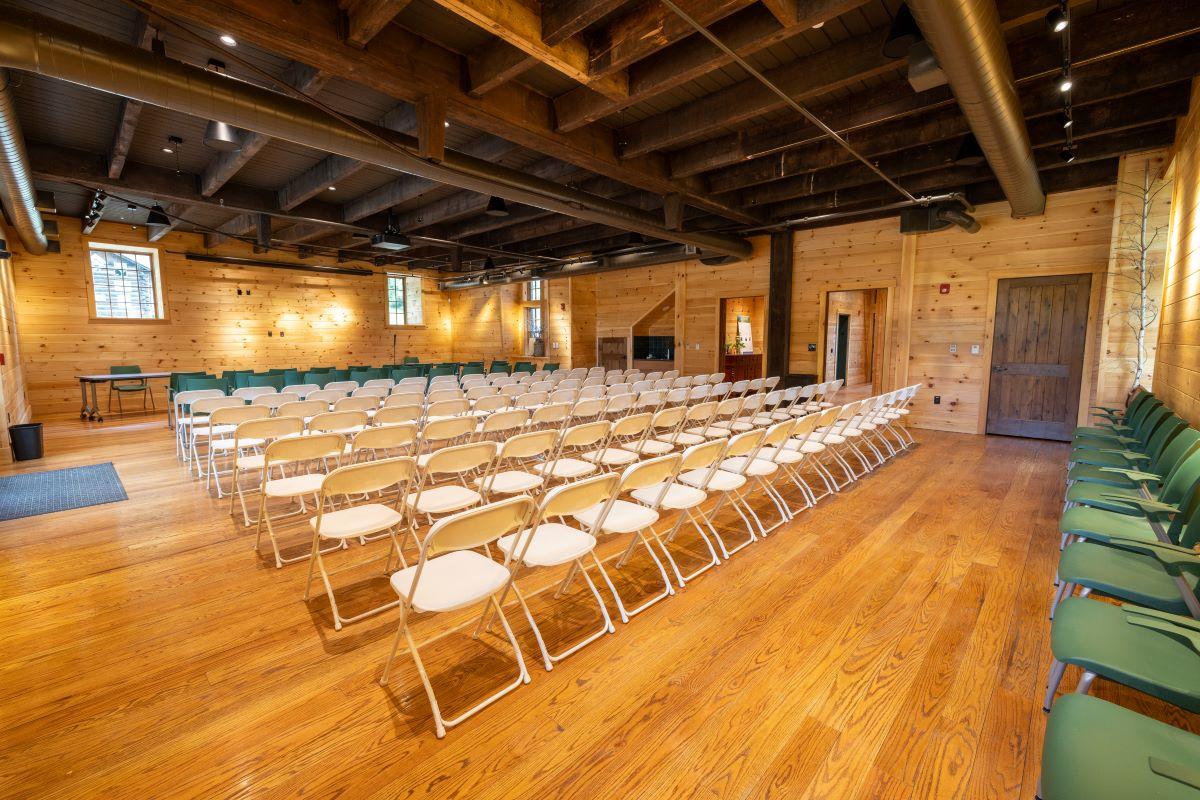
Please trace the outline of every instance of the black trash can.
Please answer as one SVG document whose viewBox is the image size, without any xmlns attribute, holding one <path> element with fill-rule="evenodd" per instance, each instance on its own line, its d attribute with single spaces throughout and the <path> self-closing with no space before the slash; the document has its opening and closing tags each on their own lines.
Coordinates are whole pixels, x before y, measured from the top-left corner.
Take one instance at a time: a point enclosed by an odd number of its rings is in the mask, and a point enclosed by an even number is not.
<svg viewBox="0 0 1200 800">
<path fill-rule="evenodd" d="M 8 428 L 14 461 L 23 461 L 43 458 L 43 423 L 27 423 L 10 426 Z"/>
</svg>

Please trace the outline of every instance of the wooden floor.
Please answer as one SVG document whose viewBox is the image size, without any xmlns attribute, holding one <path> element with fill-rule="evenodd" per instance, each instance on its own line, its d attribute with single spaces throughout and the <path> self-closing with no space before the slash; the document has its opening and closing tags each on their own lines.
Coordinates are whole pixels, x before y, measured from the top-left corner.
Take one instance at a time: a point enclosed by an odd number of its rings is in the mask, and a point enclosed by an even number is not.
<svg viewBox="0 0 1200 800">
<path fill-rule="evenodd" d="M 1039 703 L 1048 663 L 1046 614 L 1054 568 L 1065 446 L 1034 441 L 918 432 L 922 444 L 841 496 L 830 499 L 547 673 L 541 668 L 527 625 L 513 613 L 534 681 L 437 740 L 424 694 L 407 657 L 387 690 L 377 683 L 397 618 L 392 612 L 334 633 L 325 599 L 303 604 L 304 564 L 277 570 L 253 555 L 252 538 L 177 464 L 161 417 L 91 426 L 65 421 L 48 429 L 48 458 L 25 469 L 114 461 L 130 501 L 0 524 L 0 796 L 8 798 L 440 797 L 501 798 L 869 798 L 1032 797 L 1044 720 Z M 472 641 L 464 630 L 429 647 L 427 663 L 449 714 L 512 676 L 500 639 Z M 597 622 L 575 586 L 575 599 L 553 603 L 546 592 L 533 604 L 554 642 Z M 1094 693 L 1197 730 L 1196 719 L 1098 680 Z M 364 570 L 348 597 L 347 607 L 389 596 L 384 579 Z M 632 594 L 651 574 L 631 566 L 619 584 Z M 419 637 L 468 620 L 421 619 Z M 546 586 L 551 576 L 529 575 L 526 586 Z"/>
</svg>

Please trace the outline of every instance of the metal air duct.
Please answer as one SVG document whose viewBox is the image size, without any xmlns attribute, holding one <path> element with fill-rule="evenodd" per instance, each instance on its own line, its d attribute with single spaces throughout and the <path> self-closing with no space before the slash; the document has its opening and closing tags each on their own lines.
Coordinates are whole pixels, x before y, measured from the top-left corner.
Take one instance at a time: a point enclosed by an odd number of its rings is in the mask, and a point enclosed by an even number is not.
<svg viewBox="0 0 1200 800">
<path fill-rule="evenodd" d="M 209 120 L 218 119 L 238 128 L 485 194 L 590 221 L 694 246 L 712 252 L 747 258 L 753 249 L 745 238 L 720 233 L 671 231 L 662 224 L 658 215 L 447 149 L 444 161 L 435 162 L 419 157 L 417 139 L 363 121 L 351 126 L 306 102 L 122 43 L 44 16 L 9 8 L 0 23 L 0 68 L 7 67 L 63 80 Z"/>
<path fill-rule="evenodd" d="M 909 0 L 909 4 L 921 30 L 948 78 L 955 97 L 1011 206 L 1013 217 L 1037 216 L 1044 212 L 1046 199 L 1042 189 L 1014 80 L 1013 73 L 994 0 Z"/>
<path fill-rule="evenodd" d="M 41 215 L 37 208 L 37 201 L 24 141 L 16 113 L 8 71 L 0 68 L 0 203 L 24 248 L 29 254 L 40 255 L 46 253 L 48 246 Z"/>
</svg>

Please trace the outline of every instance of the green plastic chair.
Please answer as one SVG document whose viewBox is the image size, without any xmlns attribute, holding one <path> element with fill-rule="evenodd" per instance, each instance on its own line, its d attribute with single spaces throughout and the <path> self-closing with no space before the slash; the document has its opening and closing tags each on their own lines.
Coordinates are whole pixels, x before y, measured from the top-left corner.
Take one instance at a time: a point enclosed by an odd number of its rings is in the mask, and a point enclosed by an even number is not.
<svg viewBox="0 0 1200 800">
<path fill-rule="evenodd" d="M 336 379 L 330 377 L 330 373 L 325 371 L 317 371 L 311 370 L 304 373 L 300 380 L 296 383 L 323 385 Z"/>
<path fill-rule="evenodd" d="M 428 373 L 428 377 L 435 377 L 447 375 L 457 375 L 459 367 L 457 363 L 441 363 L 433 366 Z"/>
<path fill-rule="evenodd" d="M 281 371 L 282 373 L 284 386 L 291 385 L 300 385 L 303 374 L 302 370 L 292 369 L 285 369 Z"/>
<path fill-rule="evenodd" d="M 511 372 L 511 367 L 507 361 L 501 361 L 493 360 L 488 370 L 488 374 L 501 372 L 508 374 Z"/>
<path fill-rule="evenodd" d="M 374 370 L 368 369 L 351 369 L 349 372 L 349 380 L 357 381 L 361 385 L 374 378 Z"/>
<path fill-rule="evenodd" d="M 125 382 L 113 381 L 109 383 L 108 408 L 111 412 L 114 390 L 117 398 L 118 413 L 123 413 L 123 406 L 122 399 L 125 394 L 142 392 L 143 400 L 143 409 L 145 409 L 148 397 L 151 410 L 155 408 L 153 393 L 149 384 L 144 379 Z M 142 371 L 140 366 L 134 365 L 110 366 L 109 375 L 139 375 Z"/>
<path fill-rule="evenodd" d="M 418 366 L 414 365 L 410 365 L 391 369 L 389 377 L 398 382 L 404 378 L 413 377 L 418 377 L 420 373 Z"/>
<path fill-rule="evenodd" d="M 253 375 L 249 376 L 248 387 L 272 387 L 279 391 L 286 385 L 284 375 L 274 375 L 268 374 L 266 375 Z"/>
<path fill-rule="evenodd" d="M 169 397 L 172 399 L 177 392 L 184 391 L 184 381 L 189 378 L 198 377 L 209 377 L 208 374 L 202 371 L 197 371 L 193 372 L 172 372 L 169 379 L 168 390 Z"/>
<path fill-rule="evenodd" d="M 405 356 L 403 359 L 403 365 L 413 365 L 420 364 L 420 358 L 416 356 Z"/>
<path fill-rule="evenodd" d="M 1096 412 L 1095 416 L 1100 418 L 1096 425 L 1076 427 L 1075 436 L 1092 432 L 1102 432 L 1111 430 L 1116 426 L 1123 425 L 1142 403 L 1155 399 L 1153 394 L 1142 387 L 1138 387 L 1137 391 L 1127 399 L 1127 405 L 1123 408 L 1100 406 L 1093 406 L 1092 410 Z"/>
<path fill-rule="evenodd" d="M 465 364 L 462 370 L 462 376 L 471 375 L 480 375 L 485 374 L 482 364 Z"/>
<path fill-rule="evenodd" d="M 1151 457 L 1146 471 L 1161 475 L 1169 471 L 1178 458 L 1178 448 L 1186 447 L 1186 436 L 1184 442 L 1179 442 L 1178 437 L 1189 430 L 1185 421 L 1175 415 L 1160 425 L 1150 439 L 1147 455 Z M 1087 464 L 1077 464 L 1068 471 L 1068 483 L 1101 484 L 1111 486 L 1139 486 L 1140 482 L 1127 475 L 1130 467 L 1110 467 Z"/>
<path fill-rule="evenodd" d="M 204 377 L 189 377 L 183 380 L 183 391 L 190 391 L 212 389 L 219 389 L 226 392 L 228 391 L 228 385 L 225 379 L 209 376 Z"/>
<path fill-rule="evenodd" d="M 1159 426 L 1172 416 L 1172 411 L 1160 405 L 1150 412 L 1139 421 L 1131 435 L 1109 440 L 1091 440 L 1089 443 L 1074 445 L 1067 460 L 1073 464 L 1083 463 L 1098 466 L 1126 466 L 1130 464 L 1148 460 L 1147 452 L 1150 439 Z"/>
<path fill-rule="evenodd" d="M 1158 800 L 1197 800 L 1200 796 L 1200 737 L 1191 733 L 1099 699 L 1083 695 L 1066 695 L 1056 702 L 1048 720 L 1043 748 L 1039 797 L 1043 800 L 1130 800 L 1134 798 L 1154 798 Z"/>
<path fill-rule="evenodd" d="M 1088 447 L 1103 447 L 1115 442 L 1136 436 L 1149 415 L 1155 410 L 1164 407 L 1162 401 L 1150 396 L 1145 402 L 1138 405 L 1128 418 L 1126 423 L 1110 427 L 1088 428 L 1078 432 L 1074 435 L 1072 443 L 1073 449 L 1083 446 Z"/>
<path fill-rule="evenodd" d="M 1180 540 L 1188 504 L 1200 480 L 1200 450 L 1194 450 L 1177 467 L 1153 500 L 1112 493 L 1106 497 L 1121 511 L 1075 505 L 1061 516 L 1059 526 L 1064 546 L 1073 538 L 1104 542 L 1114 538 L 1153 541 L 1160 540 L 1157 527 L 1169 541 L 1176 543 Z"/>
<path fill-rule="evenodd" d="M 333 369 L 328 371 L 324 382 L 340 382 L 350 380 L 349 374 L 349 370 Z"/>
<path fill-rule="evenodd" d="M 1151 455 L 1149 465 L 1145 470 L 1109 467 L 1109 474 L 1125 478 L 1131 485 L 1117 486 L 1085 482 L 1078 482 L 1068 488 L 1065 499 L 1067 505 L 1081 505 L 1124 512 L 1128 507 L 1113 497 L 1118 496 L 1128 498 L 1142 498 L 1148 495 L 1152 499 L 1159 499 L 1159 492 L 1196 449 L 1200 434 L 1194 431 L 1185 436 L 1182 430 L 1187 425 L 1177 417 L 1180 427 L 1170 426 L 1174 431 L 1168 445 L 1157 449 L 1157 457 Z M 1160 431 L 1168 425 L 1164 424 Z"/>
<path fill-rule="evenodd" d="M 513 373 L 531 373 L 535 371 L 533 363 L 526 361 L 515 362 L 513 369 Z"/>
<path fill-rule="evenodd" d="M 542 369 L 547 372 L 552 372 L 560 368 L 559 362 L 544 362 Z"/>
</svg>

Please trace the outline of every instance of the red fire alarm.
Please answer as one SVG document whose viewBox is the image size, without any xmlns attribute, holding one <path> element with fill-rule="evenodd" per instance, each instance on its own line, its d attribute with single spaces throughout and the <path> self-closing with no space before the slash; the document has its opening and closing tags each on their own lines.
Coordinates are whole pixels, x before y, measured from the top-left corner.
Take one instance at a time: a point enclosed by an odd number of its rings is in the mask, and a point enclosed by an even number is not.
<svg viewBox="0 0 1200 800">
<path fill-rule="evenodd" d="M 950 283 L 943 283 L 939 285 L 939 294 L 949 294 L 950 290 Z"/>
</svg>

